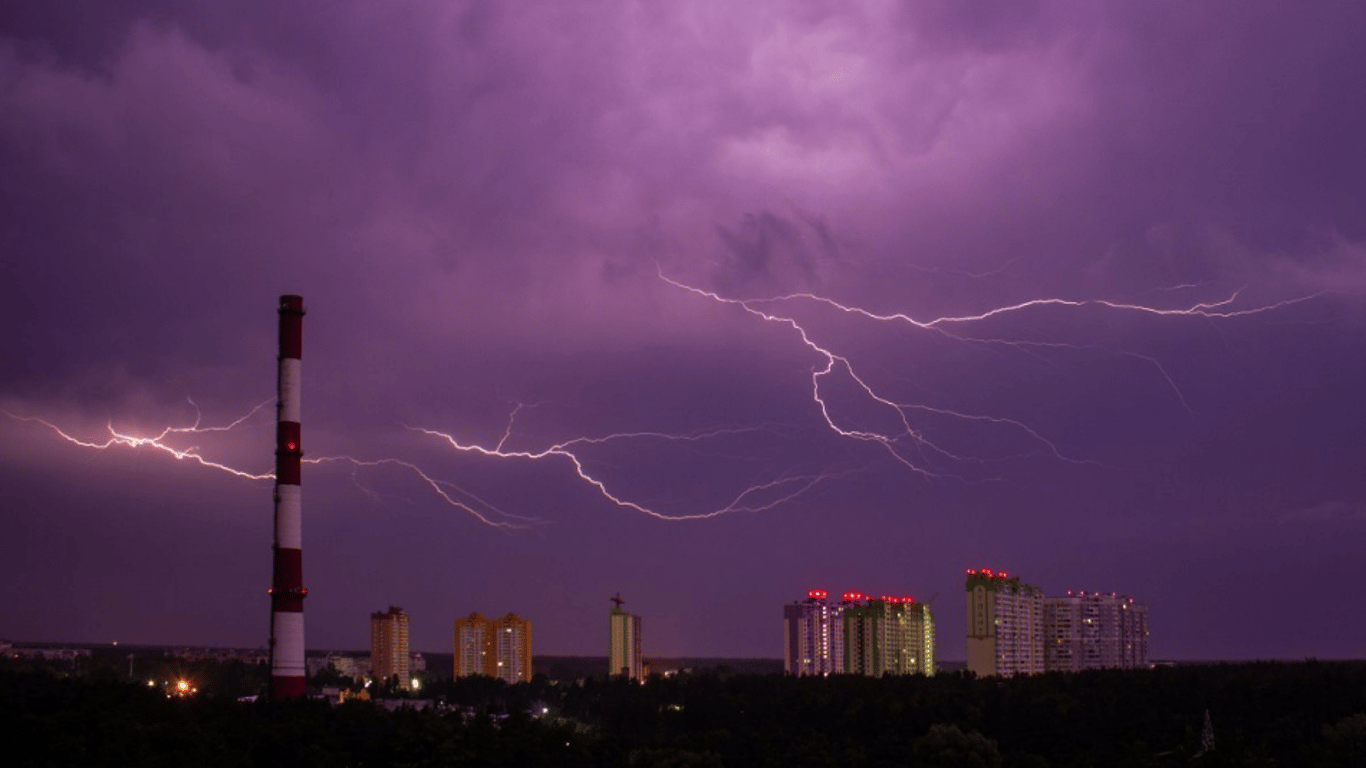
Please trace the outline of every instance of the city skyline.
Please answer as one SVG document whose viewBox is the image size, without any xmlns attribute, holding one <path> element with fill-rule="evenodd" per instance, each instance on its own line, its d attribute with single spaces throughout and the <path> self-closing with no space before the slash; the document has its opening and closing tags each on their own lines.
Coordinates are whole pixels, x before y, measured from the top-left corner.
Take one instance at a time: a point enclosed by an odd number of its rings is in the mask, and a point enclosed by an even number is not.
<svg viewBox="0 0 1366 768">
<path fill-rule="evenodd" d="M 308 556 L 281 564 L 277 608 L 307 590 L 307 648 L 356 647 L 360 607 L 400 604 L 413 616 L 412 648 L 449 649 L 452 620 L 478 606 L 534 618 L 538 654 L 602 655 L 604 598 L 621 590 L 648 630 L 648 656 L 779 658 L 774 610 L 809 589 L 915 590 L 934 613 L 939 658 L 966 659 L 964 564 L 993 563 L 1046 591 L 1118 585 L 1153 611 L 1152 659 L 1359 658 L 1366 619 L 1341 613 L 1323 584 L 1354 580 L 1366 523 L 1366 205 L 1365 6 L 1219 1 L 1204 3 L 633 4 L 331 3 L 326 12 L 297 0 L 37 4 L 0 0 L 0 360 L 0 637 L 21 641 L 262 647 L 271 633 L 277 423 L 302 424 L 301 541 L 292 541 L 293 497 L 282 547 Z M 302 400 L 277 413 L 279 296 L 304 298 Z M 1270 603 L 1283 613 L 1269 628 L 1254 618 Z"/>
</svg>

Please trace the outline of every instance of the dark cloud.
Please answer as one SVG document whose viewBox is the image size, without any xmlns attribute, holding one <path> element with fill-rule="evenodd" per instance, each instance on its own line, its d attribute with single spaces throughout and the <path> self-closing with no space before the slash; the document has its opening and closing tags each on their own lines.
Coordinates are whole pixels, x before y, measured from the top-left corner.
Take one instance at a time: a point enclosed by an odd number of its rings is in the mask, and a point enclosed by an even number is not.
<svg viewBox="0 0 1366 768">
<path fill-rule="evenodd" d="M 50 418 L 92 440 L 108 429 L 228 423 L 273 394 L 275 296 L 306 296 L 307 441 L 313 456 L 401 457 L 501 509 L 550 521 L 514 535 L 482 527 L 401 466 L 308 468 L 310 636 L 338 648 L 362 645 L 364 613 L 396 602 L 410 608 L 420 646 L 444 649 L 446 620 L 470 610 L 520 612 L 537 620 L 538 652 L 598 653 L 602 599 L 620 590 L 671 635 L 649 637 L 649 653 L 774 655 L 772 624 L 752 617 L 814 585 L 936 593 L 944 657 L 962 656 L 954 577 L 965 564 L 998 564 L 1050 588 L 1124 589 L 1148 601 L 1172 632 L 1154 642 L 1159 656 L 1349 654 L 1352 648 L 1251 630 L 1264 644 L 1229 647 L 1199 606 L 1230 600 L 1228 620 L 1257 615 L 1259 588 L 1283 593 L 1350 573 L 1347 550 L 1319 533 L 1287 538 L 1286 528 L 1350 523 L 1361 490 L 1363 218 L 1366 202 L 1363 13 L 1356 4 L 1186 3 L 649 4 L 190 2 L 0 5 L 0 335 L 0 404 L 14 414 Z M 0 548 L 18 609 L 0 636 L 256 644 L 263 562 L 270 488 L 160 455 L 96 452 L 63 443 L 39 423 L 0 417 L 0 498 L 12 536 Z M 603 500 L 564 457 L 508 463 L 453 453 L 411 424 L 533 452 L 584 434 L 747 430 L 683 443 L 647 438 L 583 449 L 587 468 L 624 496 L 678 514 L 718 508 L 748 485 L 829 472 L 832 477 L 775 509 L 669 524 Z M 753 300 L 804 292 L 926 323 L 1047 296 L 1188 308 L 1203 303 L 1236 310 L 1294 300 L 1276 311 L 1218 319 L 1058 305 L 931 329 L 870 318 L 806 299 L 762 303 L 809 333 L 666 282 Z M 269 413 L 201 446 L 258 468 L 269 463 Z M 147 569 L 163 569 L 217 602 L 172 620 L 158 606 Z M 895 426 L 904 403 L 911 430 L 891 446 L 834 433 Z M 811 396 L 827 349 L 843 356 L 822 382 L 826 411 Z M 1235 595 L 1211 592 L 1230 572 L 1243 580 Z M 203 573 L 172 552 L 198 550 Z M 111 571 L 105 594 L 80 591 Z M 144 569 L 125 554 L 156 549 Z"/>
<path fill-rule="evenodd" d="M 793 283 L 801 287 L 813 287 L 817 282 L 816 247 L 829 254 L 834 250 L 828 234 L 817 221 L 806 231 L 790 220 L 766 211 L 758 214 L 746 214 L 735 229 L 718 226 L 717 232 L 724 249 L 724 257 L 713 277 L 716 284 L 730 292 L 752 290 L 755 286 L 771 294 L 781 285 Z M 808 238 L 814 239 L 814 244 L 808 244 Z"/>
</svg>

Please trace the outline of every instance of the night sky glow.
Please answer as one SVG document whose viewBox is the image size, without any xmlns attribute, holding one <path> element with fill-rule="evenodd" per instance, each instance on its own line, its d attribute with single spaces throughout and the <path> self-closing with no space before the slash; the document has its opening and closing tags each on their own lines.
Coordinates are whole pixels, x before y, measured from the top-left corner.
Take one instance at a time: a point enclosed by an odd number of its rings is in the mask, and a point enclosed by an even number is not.
<svg viewBox="0 0 1366 768">
<path fill-rule="evenodd" d="M 908 595 L 933 602 L 941 658 L 964 658 L 963 568 L 1002 568 L 1053 594 L 1075 589 L 1125 592 L 1150 605 L 1154 658 L 1362 658 L 1366 619 L 1352 610 L 1366 529 L 1366 53 L 1366 6 L 1356 3 L 1207 2 L 743 3 L 208 2 L 30 3 L 0 1 L 0 380 L 0 638 L 258 647 L 268 639 L 277 299 L 287 292 L 305 297 L 303 388 L 305 613 L 309 648 L 365 649 L 370 612 L 403 605 L 417 650 L 450 652 L 452 619 L 473 611 L 532 619 L 537 654 L 605 655 L 608 598 L 619 592 L 644 619 L 645 655 L 780 657 L 781 605 L 815 589 Z"/>
</svg>

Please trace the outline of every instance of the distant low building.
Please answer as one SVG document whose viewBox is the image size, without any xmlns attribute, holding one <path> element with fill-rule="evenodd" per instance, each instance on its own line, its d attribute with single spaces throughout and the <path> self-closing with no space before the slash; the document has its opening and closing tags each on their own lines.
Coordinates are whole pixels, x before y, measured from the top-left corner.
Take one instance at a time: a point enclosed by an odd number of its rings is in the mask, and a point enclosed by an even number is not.
<svg viewBox="0 0 1366 768">
<path fill-rule="evenodd" d="M 31 647 L 11 647 L 4 651 L 9 658 L 20 659 L 40 660 L 48 662 L 62 662 L 73 666 L 78 660 L 91 658 L 92 653 L 90 649 L 82 648 L 53 648 Z"/>
<path fill-rule="evenodd" d="M 331 667 L 342 676 L 354 679 L 363 678 L 368 671 L 368 665 L 364 665 L 361 660 L 353 656 L 336 653 L 330 653 L 325 656 L 306 657 L 307 672 L 310 677 L 315 676 Z"/>
<path fill-rule="evenodd" d="M 168 654 L 175 658 L 190 661 L 202 661 L 206 660 L 220 662 L 241 661 L 248 664 L 267 662 L 270 656 L 265 648 L 249 649 L 219 648 L 182 648 L 172 649 Z"/>
</svg>

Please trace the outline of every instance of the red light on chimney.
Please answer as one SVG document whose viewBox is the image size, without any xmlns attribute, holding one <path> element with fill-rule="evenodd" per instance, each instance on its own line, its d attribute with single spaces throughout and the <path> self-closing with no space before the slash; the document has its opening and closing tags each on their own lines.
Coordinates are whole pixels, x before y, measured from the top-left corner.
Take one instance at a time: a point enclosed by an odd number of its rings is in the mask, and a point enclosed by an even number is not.
<svg viewBox="0 0 1366 768">
<path fill-rule="evenodd" d="M 976 570 L 970 568 L 966 570 L 966 574 L 969 575 L 974 575 L 976 574 Z"/>
</svg>

